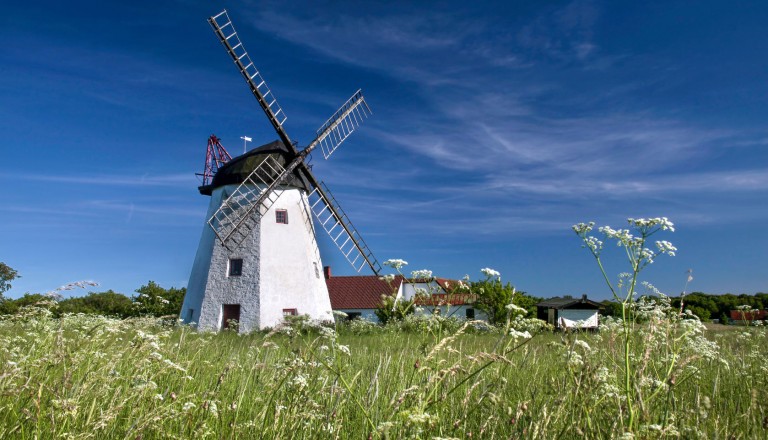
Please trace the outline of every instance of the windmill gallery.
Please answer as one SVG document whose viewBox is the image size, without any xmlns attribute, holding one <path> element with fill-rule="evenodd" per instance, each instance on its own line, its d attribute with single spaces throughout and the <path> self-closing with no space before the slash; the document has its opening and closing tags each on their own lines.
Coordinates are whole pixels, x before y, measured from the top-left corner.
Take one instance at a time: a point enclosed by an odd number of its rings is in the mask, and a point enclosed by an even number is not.
<svg viewBox="0 0 768 440">
<path fill-rule="evenodd" d="M 211 196 L 207 216 L 193 265 L 180 316 L 185 323 L 196 323 L 199 329 L 214 330 L 226 328 L 235 321 L 242 332 L 278 325 L 286 315 L 305 314 L 316 320 L 332 320 L 331 306 L 315 236 L 314 216 L 357 272 L 367 265 L 377 276 L 382 268 L 362 238 L 325 185 L 316 178 L 304 161 L 319 145 L 326 160 L 371 112 L 359 90 L 318 129 L 316 138 L 300 151 L 283 127 L 287 117 L 246 51 L 226 10 L 207 20 L 239 70 L 276 132 L 279 139 L 232 159 L 214 135 L 209 140 L 201 194 Z"/>
</svg>

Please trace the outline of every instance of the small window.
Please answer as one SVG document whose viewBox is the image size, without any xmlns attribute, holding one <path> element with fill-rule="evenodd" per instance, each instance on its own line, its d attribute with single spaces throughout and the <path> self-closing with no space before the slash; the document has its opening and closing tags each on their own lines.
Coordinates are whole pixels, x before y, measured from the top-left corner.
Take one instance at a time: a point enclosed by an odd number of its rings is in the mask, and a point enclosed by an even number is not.
<svg viewBox="0 0 768 440">
<path fill-rule="evenodd" d="M 192 321 L 194 314 L 194 309 L 190 308 L 189 310 L 188 308 L 188 312 L 187 323 L 192 322 Z"/>
<path fill-rule="evenodd" d="M 288 217 L 287 210 L 283 209 L 279 209 L 275 211 L 276 213 L 276 223 L 283 224 L 288 224 Z"/>
<path fill-rule="evenodd" d="M 317 262 L 313 262 L 315 274 L 318 279 L 320 278 L 320 274 Z"/>
<path fill-rule="evenodd" d="M 297 314 L 297 309 L 293 308 L 289 308 L 291 309 L 283 309 L 283 316 L 296 316 Z"/>
<path fill-rule="evenodd" d="M 466 309 L 466 319 L 475 319 L 475 311 L 473 308 L 470 308 Z"/>
<path fill-rule="evenodd" d="M 242 276 L 243 259 L 230 259 L 228 267 L 228 276 Z"/>
<path fill-rule="evenodd" d="M 359 312 L 347 312 L 347 320 L 351 321 L 357 318 L 361 318 L 361 315 L 363 315 Z"/>
</svg>

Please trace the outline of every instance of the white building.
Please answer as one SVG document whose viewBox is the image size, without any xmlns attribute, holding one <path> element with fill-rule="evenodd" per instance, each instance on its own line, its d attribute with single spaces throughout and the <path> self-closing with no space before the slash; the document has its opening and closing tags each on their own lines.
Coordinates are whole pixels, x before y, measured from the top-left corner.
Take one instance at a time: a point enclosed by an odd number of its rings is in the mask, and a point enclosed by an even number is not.
<svg viewBox="0 0 768 440">
<path fill-rule="evenodd" d="M 374 310 L 379 307 L 383 295 L 396 295 L 398 299 L 409 300 L 416 297 L 415 305 L 419 313 L 426 315 L 439 313 L 443 316 L 448 316 L 463 319 L 487 319 L 483 313 L 474 307 L 474 295 L 458 293 L 453 293 L 458 285 L 458 281 L 436 278 L 425 280 L 407 280 L 400 276 L 394 276 L 390 282 L 375 275 L 367 276 L 332 276 L 330 267 L 325 267 L 324 271 L 333 310 L 346 313 L 349 319 L 360 318 L 375 322 L 379 322 Z"/>
</svg>

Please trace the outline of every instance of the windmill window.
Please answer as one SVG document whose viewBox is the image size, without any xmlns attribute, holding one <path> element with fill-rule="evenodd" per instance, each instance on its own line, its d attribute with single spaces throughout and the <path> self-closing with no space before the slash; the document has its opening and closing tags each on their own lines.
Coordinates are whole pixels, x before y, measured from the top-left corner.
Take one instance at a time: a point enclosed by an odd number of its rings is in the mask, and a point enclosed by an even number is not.
<svg viewBox="0 0 768 440">
<path fill-rule="evenodd" d="M 283 309 L 283 316 L 296 316 L 297 314 L 297 309 L 293 308 L 288 308 L 290 309 Z"/>
<path fill-rule="evenodd" d="M 288 224 L 288 215 L 287 210 L 282 209 L 278 209 L 277 211 L 276 209 L 276 223 L 284 224 Z"/>
<path fill-rule="evenodd" d="M 466 309 L 466 319 L 475 319 L 475 311 L 473 308 L 470 308 Z"/>
<path fill-rule="evenodd" d="M 229 259 L 228 266 L 228 276 L 242 276 L 243 259 Z"/>
<path fill-rule="evenodd" d="M 317 262 L 313 262 L 315 274 L 318 279 L 320 278 L 320 274 Z"/>
</svg>

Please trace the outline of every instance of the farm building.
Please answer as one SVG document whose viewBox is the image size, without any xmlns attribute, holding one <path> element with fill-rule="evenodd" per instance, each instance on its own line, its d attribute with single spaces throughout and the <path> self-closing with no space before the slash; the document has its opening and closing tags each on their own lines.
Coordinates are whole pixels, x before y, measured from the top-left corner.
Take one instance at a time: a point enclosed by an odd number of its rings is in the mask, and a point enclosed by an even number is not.
<svg viewBox="0 0 768 440">
<path fill-rule="evenodd" d="M 537 318 L 546 321 L 550 324 L 559 329 L 579 328 L 584 329 L 597 329 L 599 324 L 598 319 L 598 311 L 603 308 L 602 304 L 588 299 L 585 294 L 580 298 L 564 298 L 556 297 L 541 302 L 537 304 Z"/>
<path fill-rule="evenodd" d="M 768 310 L 730 310 L 730 321 L 753 321 L 766 320 L 768 317 Z"/>
<path fill-rule="evenodd" d="M 380 303 L 382 295 L 396 294 L 397 298 L 409 300 L 417 296 L 417 292 L 427 292 L 427 295 L 423 295 L 416 298 L 415 304 L 423 314 L 439 313 L 444 316 L 451 316 L 464 319 L 484 319 L 482 313 L 473 306 L 475 295 L 463 294 L 453 294 L 452 291 L 459 285 L 458 281 L 436 278 L 408 281 L 400 275 L 394 277 L 390 280 L 373 275 L 369 276 L 332 276 L 331 267 L 325 267 L 324 272 L 331 302 L 332 310 L 346 313 L 349 319 L 360 318 L 375 322 L 379 322 L 374 312 Z"/>
</svg>

